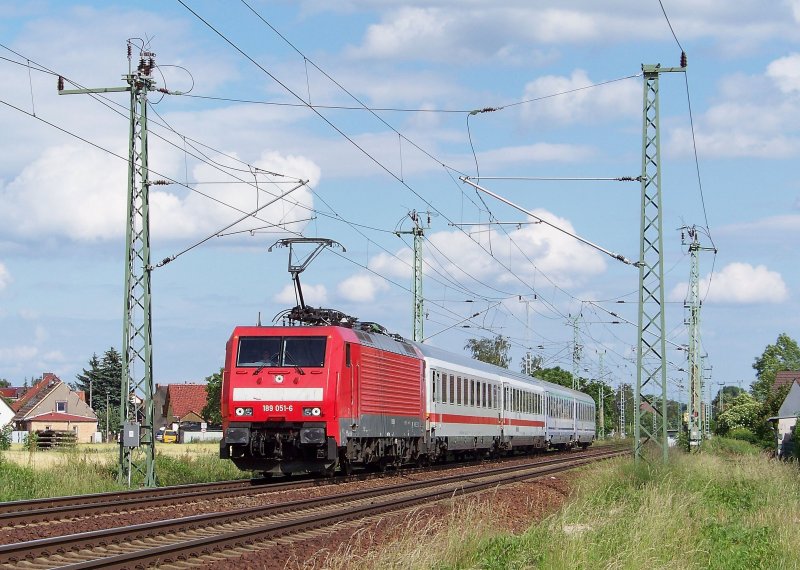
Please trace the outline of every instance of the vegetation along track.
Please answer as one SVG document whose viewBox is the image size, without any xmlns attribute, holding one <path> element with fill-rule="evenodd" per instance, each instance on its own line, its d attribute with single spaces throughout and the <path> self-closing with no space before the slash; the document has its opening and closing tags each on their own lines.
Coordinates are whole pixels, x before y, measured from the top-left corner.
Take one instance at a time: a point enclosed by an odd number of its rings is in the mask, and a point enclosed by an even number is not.
<svg viewBox="0 0 800 570">
<path fill-rule="evenodd" d="M 173 562 L 185 567 L 187 561 L 202 565 L 225 556 L 237 556 L 236 549 L 264 547 L 272 540 L 303 540 L 309 531 L 342 523 L 452 497 L 458 494 L 467 494 L 526 479 L 537 478 L 573 468 L 601 459 L 629 453 L 625 450 L 604 448 L 587 453 L 560 455 L 540 462 L 488 468 L 479 473 L 464 473 L 423 480 L 359 490 L 347 493 L 181 518 L 52 538 L 41 539 L 0 547 L 0 567 L 17 568 L 123 568 L 146 567 L 157 563 L 162 568 Z"/>
</svg>

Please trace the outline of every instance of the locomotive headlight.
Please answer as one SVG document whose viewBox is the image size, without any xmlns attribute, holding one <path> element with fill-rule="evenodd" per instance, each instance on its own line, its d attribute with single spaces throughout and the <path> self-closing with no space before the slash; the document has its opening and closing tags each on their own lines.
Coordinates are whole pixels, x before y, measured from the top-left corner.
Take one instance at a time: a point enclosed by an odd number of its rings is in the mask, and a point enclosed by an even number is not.
<svg viewBox="0 0 800 570">
<path fill-rule="evenodd" d="M 253 408 L 249 407 L 237 407 L 235 410 L 235 415 L 240 417 L 243 416 L 252 416 L 253 414 Z"/>
<path fill-rule="evenodd" d="M 304 407 L 303 410 L 303 416 L 312 416 L 317 417 L 321 416 L 321 409 L 318 407 L 311 408 L 309 407 Z"/>
</svg>

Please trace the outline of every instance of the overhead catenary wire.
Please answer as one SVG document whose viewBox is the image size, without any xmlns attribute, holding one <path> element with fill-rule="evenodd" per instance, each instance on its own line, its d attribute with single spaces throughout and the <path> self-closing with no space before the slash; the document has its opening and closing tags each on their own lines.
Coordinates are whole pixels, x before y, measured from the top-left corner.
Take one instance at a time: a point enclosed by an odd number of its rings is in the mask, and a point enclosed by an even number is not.
<svg viewBox="0 0 800 570">
<path fill-rule="evenodd" d="M 47 121 L 42 121 L 45 123 L 74 137 L 95 147 L 111 154 L 122 160 L 127 160 L 125 157 L 109 151 L 101 146 L 97 145 L 86 139 L 68 131 L 54 124 Z M 171 181 L 171 183 L 186 187 L 188 190 L 196 191 L 187 184 L 182 184 L 176 181 L 172 180 L 168 177 L 159 173 L 151 168 L 151 172 L 156 175 L 159 175 Z M 216 199 L 201 192 L 195 191 L 199 194 L 202 195 L 229 207 L 231 206 L 220 200 Z M 182 140 L 185 140 L 184 135 L 180 135 L 178 132 L 173 129 L 164 121 L 164 122 L 169 129 L 177 134 L 182 137 Z M 24 113 L 25 111 L 21 109 L 15 107 L 12 105 L 8 105 L 15 109 Z M 252 216 L 252 212 L 247 212 L 244 217 Z M 244 183 L 253 184 L 248 181 L 241 181 Z M 370 229 L 379 230 L 376 228 L 372 228 Z M 243 211 L 236 208 L 232 208 L 241 211 Z M 336 216 L 340 218 L 337 213 Z M 155 115 L 158 115 L 157 111 Z M 361 226 L 364 227 L 369 227 L 367 226 Z M 54 75 L 58 74 L 52 73 Z M 38 117 L 33 117 L 38 119 Z"/>
<path fill-rule="evenodd" d="M 378 230 L 375 228 L 368 228 L 372 230 Z M 368 227 L 366 226 L 361 226 L 364 227 Z"/>
<path fill-rule="evenodd" d="M 308 181 L 301 181 L 301 182 L 281 195 L 260 206 L 251 212 L 247 213 L 233 222 L 177 253 L 165 258 L 154 266 L 150 266 L 146 269 L 150 270 L 162 267 L 173 261 L 177 258 L 208 241 L 214 237 L 220 237 L 222 233 L 246 219 L 253 216 L 260 211 L 273 204 L 283 199 L 289 194 L 306 185 Z"/>
<path fill-rule="evenodd" d="M 598 245 L 560 227 L 547 221 L 528 210 L 519 206 L 497 194 L 473 182 L 467 177 L 461 177 L 462 181 L 518 210 L 567 235 L 611 257 L 628 265 L 638 266 L 638 262 L 631 261 L 622 255 L 610 251 Z"/>
</svg>

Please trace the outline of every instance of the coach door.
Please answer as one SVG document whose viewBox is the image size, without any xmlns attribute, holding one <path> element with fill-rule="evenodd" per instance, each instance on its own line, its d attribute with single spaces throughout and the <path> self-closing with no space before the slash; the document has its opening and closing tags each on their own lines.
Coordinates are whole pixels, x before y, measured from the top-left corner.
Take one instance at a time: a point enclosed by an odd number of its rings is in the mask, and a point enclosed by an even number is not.
<svg viewBox="0 0 800 570">
<path fill-rule="evenodd" d="M 433 437 L 437 424 L 437 403 L 441 396 L 442 391 L 441 374 L 437 369 L 430 368 L 430 389 L 427 396 L 428 400 L 428 413 L 426 416 L 426 430 Z"/>
</svg>

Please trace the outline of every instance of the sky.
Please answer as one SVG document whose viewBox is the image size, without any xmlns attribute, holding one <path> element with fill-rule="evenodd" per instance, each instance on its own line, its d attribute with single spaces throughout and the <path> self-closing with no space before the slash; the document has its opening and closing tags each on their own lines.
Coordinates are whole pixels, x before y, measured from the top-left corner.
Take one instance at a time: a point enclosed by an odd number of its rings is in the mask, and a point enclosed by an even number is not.
<svg viewBox="0 0 800 570">
<path fill-rule="evenodd" d="M 753 382 L 753 361 L 784 332 L 798 339 L 798 265 L 795 247 L 800 229 L 800 185 L 795 174 L 800 147 L 800 0 L 699 0 L 486 2 L 476 0 L 405 2 L 392 0 L 204 1 L 0 2 L 0 376 L 17 385 L 46 371 L 72 382 L 93 355 L 122 346 L 129 95 L 57 95 L 57 75 L 64 76 L 67 88 L 124 86 L 131 42 L 134 69 L 141 51 L 155 52 L 157 92 L 148 94 L 150 178 L 170 182 L 150 189 L 152 261 L 176 258 L 151 272 L 154 382 L 199 382 L 222 367 L 226 342 L 236 325 L 265 324 L 296 303 L 286 248 L 271 246 L 289 237 L 327 238 L 339 244 L 321 251 L 300 276 L 306 302 L 377 322 L 408 338 L 412 333 L 413 211 L 423 227 L 424 341 L 460 353 L 469 339 L 505 335 L 511 342 L 512 368 L 519 370 L 526 351 L 541 358 L 544 366 L 573 370 L 573 345 L 579 344 L 581 375 L 616 384 L 635 381 L 639 271 L 603 251 L 638 260 L 641 234 L 641 184 L 616 179 L 641 175 L 643 64 L 677 68 L 683 50 L 689 59 L 685 73 L 663 73 L 659 81 L 666 337 L 670 396 L 685 401 L 689 257 L 686 227 L 698 228 L 702 350 L 710 386 Z M 460 180 L 467 176 L 501 200 Z M 232 226 L 236 220 L 271 201 L 275 202 Z"/>
</svg>

